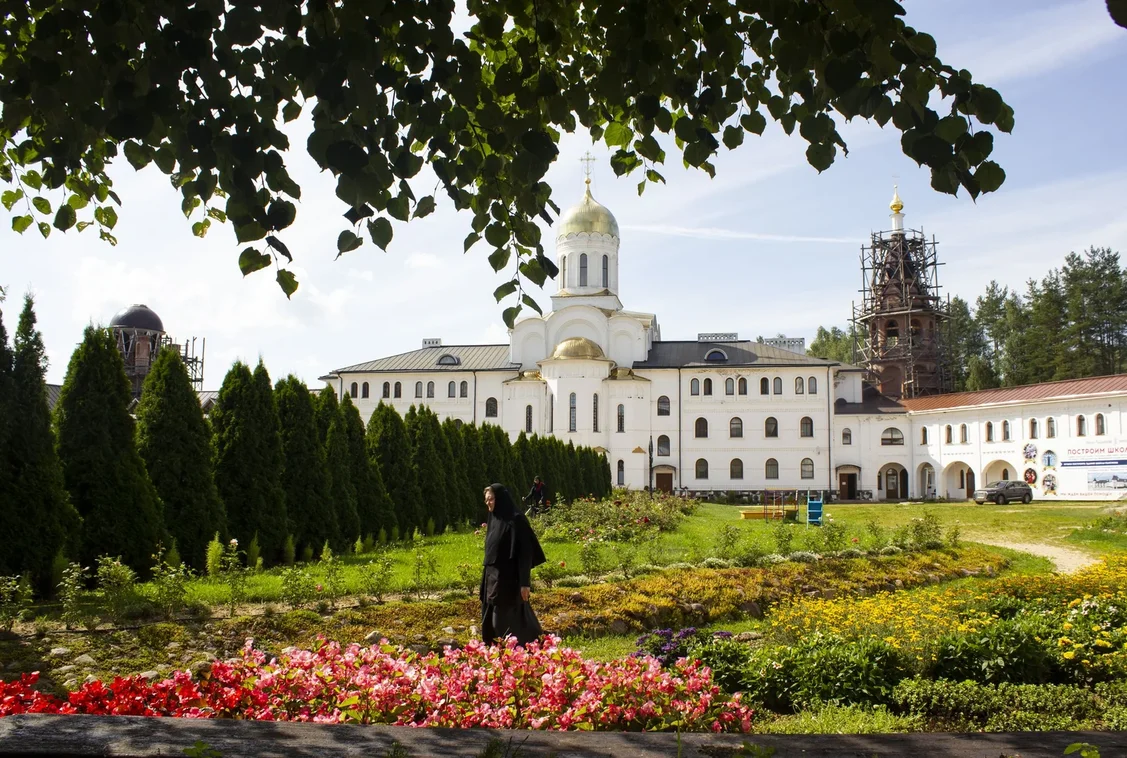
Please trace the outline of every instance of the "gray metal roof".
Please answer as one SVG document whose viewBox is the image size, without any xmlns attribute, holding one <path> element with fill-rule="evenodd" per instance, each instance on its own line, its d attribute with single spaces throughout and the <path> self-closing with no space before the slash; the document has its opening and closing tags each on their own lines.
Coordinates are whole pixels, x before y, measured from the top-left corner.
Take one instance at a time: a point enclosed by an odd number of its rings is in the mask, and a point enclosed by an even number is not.
<svg viewBox="0 0 1127 758">
<path fill-rule="evenodd" d="M 867 384 L 862 391 L 862 402 L 858 403 L 847 402 L 843 399 L 839 399 L 835 402 L 834 409 L 835 415 L 878 415 L 883 414 L 902 415 L 907 413 L 908 409 L 898 401 L 882 395 L 877 388 Z"/>
<path fill-rule="evenodd" d="M 46 384 L 48 407 L 53 411 L 58 402 L 61 393 L 62 385 Z M 208 400 L 214 401 L 217 400 L 219 392 L 216 390 L 211 391 L 198 391 L 197 393 L 202 407 Z"/>
<path fill-rule="evenodd" d="M 633 369 L 657 368 L 712 367 L 739 366 L 757 367 L 836 366 L 837 362 L 808 356 L 750 340 L 716 342 L 680 341 L 659 341 L 652 344 L 647 360 L 633 363 Z M 722 350 L 727 356 L 727 361 L 706 361 L 705 356 L 714 349 Z"/>
<path fill-rule="evenodd" d="M 405 372 L 496 371 L 518 371 L 521 364 L 510 362 L 510 347 L 506 344 L 491 345 L 446 345 L 423 348 L 338 369 L 332 372 L 338 375 L 348 373 Z M 456 365 L 439 365 L 438 360 L 447 354 L 459 360 Z"/>
</svg>

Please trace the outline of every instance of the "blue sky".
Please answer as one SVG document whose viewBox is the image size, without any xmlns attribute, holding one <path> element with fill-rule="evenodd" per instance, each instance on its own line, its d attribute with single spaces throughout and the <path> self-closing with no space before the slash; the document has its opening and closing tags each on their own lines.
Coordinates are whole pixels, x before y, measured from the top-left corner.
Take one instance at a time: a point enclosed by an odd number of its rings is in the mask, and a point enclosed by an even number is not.
<svg viewBox="0 0 1127 758">
<path fill-rule="evenodd" d="M 656 312 L 664 339 L 692 339 L 701 331 L 734 331 L 747 338 L 779 333 L 811 339 L 818 325 L 844 325 L 860 284 L 858 252 L 872 230 L 887 228 L 892 184 L 898 182 L 908 224 L 939 240 L 940 282 L 948 293 L 973 299 L 991 279 L 1016 287 L 1060 264 L 1065 254 L 1097 245 L 1127 252 L 1127 41 L 1127 31 L 1112 24 L 1102 0 L 1051 2 L 1040 0 L 907 0 L 908 23 L 935 36 L 944 62 L 973 71 L 976 80 L 997 88 L 1016 111 L 1015 133 L 997 137 L 995 155 L 1009 176 L 1001 190 L 974 203 L 964 193 L 955 199 L 930 190 L 928 173 L 900 153 L 898 132 L 858 120 L 843 129 L 851 152 L 820 176 L 804 162 L 805 141 L 773 129 L 718 157 L 716 180 L 671 160 L 662 170 L 669 183 L 637 194 L 638 176 L 615 180 L 607 152 L 580 135 L 567 136 L 548 178 L 562 207 L 582 193 L 581 154 L 590 148 L 596 158 L 593 194 L 615 213 L 622 231 L 620 295 L 627 309 Z M 485 246 L 462 255 L 470 220 L 439 198 L 439 211 L 423 221 L 397 225 L 390 253 L 369 244 L 335 262 L 335 240 L 344 223 L 332 183 L 302 152 L 291 155 L 291 170 L 304 189 L 297 222 L 284 236 L 295 257 L 301 288 L 288 302 L 266 272 L 243 279 L 236 266 L 238 247 L 228 226 L 214 226 L 205 241 L 192 237 L 166 180 L 153 166 L 136 175 L 124 163 L 113 175 L 123 203 L 116 248 L 100 243 L 92 231 L 42 238 L 0 231 L 0 283 L 9 289 L 8 328 L 13 329 L 19 297 L 33 290 L 50 360 L 49 381 L 61 382 L 70 353 L 87 323 L 105 323 L 122 306 L 142 301 L 157 311 L 172 335 L 207 337 L 206 387 L 217 388 L 232 360 L 264 358 L 274 378 L 293 372 L 314 387 L 318 376 L 336 367 L 416 348 L 424 337 L 441 337 L 446 344 L 506 342 L 506 331 L 490 292 L 509 277 L 489 270 Z M 533 292 L 547 306 L 548 292 Z"/>
</svg>

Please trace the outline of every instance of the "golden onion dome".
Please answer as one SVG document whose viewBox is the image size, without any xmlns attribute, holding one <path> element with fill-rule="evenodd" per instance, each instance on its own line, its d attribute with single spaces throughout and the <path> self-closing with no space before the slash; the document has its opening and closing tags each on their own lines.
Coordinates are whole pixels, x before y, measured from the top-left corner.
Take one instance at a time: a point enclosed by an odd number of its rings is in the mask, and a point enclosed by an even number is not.
<svg viewBox="0 0 1127 758">
<path fill-rule="evenodd" d="M 565 359 L 574 359 L 578 360 L 587 359 L 604 359 L 605 355 L 600 346 L 587 338 L 579 337 L 573 337 L 562 341 L 556 346 L 550 358 L 554 360 Z"/>
<path fill-rule="evenodd" d="M 889 206 L 893 213 L 900 213 L 904 207 L 901 199 L 898 194 L 898 187 L 894 184 L 894 194 Z"/>
<path fill-rule="evenodd" d="M 590 190 L 590 180 L 588 179 L 584 196 L 579 204 L 568 209 L 561 216 L 557 224 L 557 238 L 580 233 L 596 233 L 615 237 L 619 237 L 619 229 L 616 219 L 608 209 L 594 200 Z"/>
</svg>

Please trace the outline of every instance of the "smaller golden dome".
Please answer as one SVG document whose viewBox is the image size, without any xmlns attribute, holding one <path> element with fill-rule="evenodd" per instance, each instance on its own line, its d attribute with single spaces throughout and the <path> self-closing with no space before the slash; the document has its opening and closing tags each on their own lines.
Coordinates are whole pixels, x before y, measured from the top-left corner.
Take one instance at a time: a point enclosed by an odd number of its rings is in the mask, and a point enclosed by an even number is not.
<svg viewBox="0 0 1127 758">
<path fill-rule="evenodd" d="M 566 359 L 589 360 L 605 359 L 605 354 L 599 345 L 589 339 L 581 337 L 573 337 L 562 341 L 556 346 L 551 356 L 552 360 Z"/>
<path fill-rule="evenodd" d="M 568 209 L 561 216 L 557 225 L 557 238 L 579 233 L 594 233 L 619 237 L 619 229 L 616 219 L 608 209 L 595 201 L 591 193 L 588 179 L 584 196 L 579 204 Z"/>
<path fill-rule="evenodd" d="M 901 213 L 904 206 L 902 201 L 898 194 L 898 187 L 894 184 L 894 194 L 889 206 L 893 213 Z"/>
</svg>

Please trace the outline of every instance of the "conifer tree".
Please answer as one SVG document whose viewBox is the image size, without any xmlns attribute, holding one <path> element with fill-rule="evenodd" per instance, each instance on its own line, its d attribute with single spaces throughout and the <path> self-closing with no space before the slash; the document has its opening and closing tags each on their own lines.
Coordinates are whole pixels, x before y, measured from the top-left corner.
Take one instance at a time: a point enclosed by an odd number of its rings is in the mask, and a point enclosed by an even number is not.
<svg viewBox="0 0 1127 758">
<path fill-rule="evenodd" d="M 565 491 L 568 500 L 571 501 L 582 495 L 581 488 L 580 474 L 577 460 L 576 449 L 573 442 L 569 441 L 565 450 L 566 474 L 566 479 L 567 487 Z"/>
<path fill-rule="evenodd" d="M 281 484 L 283 465 L 277 410 L 268 374 L 261 361 L 253 374 L 247 364 L 237 361 L 227 373 L 210 417 L 213 430 L 213 458 L 216 484 L 226 510 L 229 535 L 239 540 L 240 545 L 248 545 L 256 537 L 266 565 L 282 560 L 284 544 L 289 531 L 284 491 Z"/>
<path fill-rule="evenodd" d="M 296 376 L 290 375 L 276 383 L 275 392 L 282 446 L 283 469 L 282 480 L 288 518 L 297 551 L 300 555 L 308 549 L 317 555 L 325 543 L 339 546 L 341 538 L 335 510 L 329 499 L 329 484 L 324 453 L 318 440 L 313 399 L 306 386 Z"/>
<path fill-rule="evenodd" d="M 130 383 L 125 374 L 123 358 L 110 331 L 88 325 L 82 342 L 72 355 L 56 409 L 59 457 L 63 466 L 64 481 L 72 502 L 83 519 L 81 554 L 84 563 L 90 566 L 99 555 L 120 556 L 123 562 L 142 575 L 147 575 L 159 543 L 168 544 L 160 501 L 136 446 L 134 422 L 128 411 L 131 395 Z"/>
<path fill-rule="evenodd" d="M 179 354 L 175 350 L 163 349 L 157 356 L 145 381 L 137 413 L 137 444 L 153 484 L 162 500 L 168 531 L 185 563 L 195 569 L 205 568 L 207 545 L 215 533 L 226 534 L 226 518 L 212 471 L 210 433 L 196 392 Z"/>
<path fill-rule="evenodd" d="M 504 483 L 504 474 L 500 448 L 497 437 L 493 433 L 493 425 L 485 423 L 479 428 L 479 433 L 482 455 L 483 473 L 486 480 L 486 486 L 492 483 Z"/>
<path fill-rule="evenodd" d="M 334 511 L 339 535 L 338 542 L 340 551 L 350 548 L 357 538 L 363 538 L 358 514 L 356 492 L 352 482 L 348 443 L 348 433 L 342 413 L 338 411 L 336 417 L 332 420 L 326 438 L 324 451 L 326 471 L 329 484 L 329 496 L 330 504 Z"/>
<path fill-rule="evenodd" d="M 315 398 L 315 416 L 318 438 L 323 446 L 326 442 L 329 428 L 340 407 L 335 391 L 331 387 L 325 386 Z"/>
<path fill-rule="evenodd" d="M 450 450 L 450 468 L 454 474 L 456 490 L 456 505 L 451 504 L 451 517 L 456 514 L 458 522 L 472 522 L 476 513 L 476 501 L 477 494 L 474 487 L 471 487 L 463 433 L 464 425 L 460 425 L 451 418 L 446 418 L 442 424 L 444 438 Z"/>
<path fill-rule="evenodd" d="M 401 537 L 409 537 L 414 529 L 423 527 L 422 502 L 417 477 L 412 461 L 412 451 L 404 421 L 394 408 L 381 402 L 377 407 L 369 421 L 366 435 L 369 455 L 379 468 L 380 474 L 393 503 L 396 521 Z"/>
<path fill-rule="evenodd" d="M 469 484 L 471 501 L 468 510 L 472 524 L 479 524 L 485 521 L 486 510 L 483 501 L 484 488 L 493 482 L 486 472 L 483 451 L 481 430 L 475 424 L 467 424 L 462 427 L 466 477 Z"/>
<path fill-rule="evenodd" d="M 14 400 L 14 357 L 11 351 L 3 318 L 3 309 L 0 307 L 0 461 L 6 460 L 10 453 L 9 441 L 13 426 L 12 407 Z M 11 471 L 7 465 L 0 465 L 0 535 L 12 534 L 15 527 L 14 520 L 17 510 L 17 500 L 14 495 Z M 0 554 L 0 575 L 8 575 L 18 573 L 19 567 L 17 550 L 2 550 Z M 0 287 L 0 306 L 4 300 L 4 291 Z"/>
<path fill-rule="evenodd" d="M 523 497 L 531 487 L 533 478 L 537 473 L 537 468 L 531 460 L 531 451 L 527 435 L 522 431 L 512 445 L 512 465 L 514 480 L 514 485 L 517 489 L 513 493 L 516 498 Z"/>
<path fill-rule="evenodd" d="M 436 531 L 441 533 L 447 522 L 445 502 L 448 495 L 446 491 L 446 477 L 439 454 L 435 434 L 438 424 L 436 415 L 432 425 L 430 417 L 434 414 L 424 406 L 416 408 L 412 405 L 404 419 L 411 444 L 412 463 L 417 477 L 421 499 L 422 509 L 421 524 L 425 526 L 429 519 L 433 519 Z"/>
<path fill-rule="evenodd" d="M 365 427 L 357 409 L 346 393 L 339 406 L 345 429 L 350 467 L 350 478 L 356 497 L 356 504 L 360 534 L 364 537 L 376 537 L 382 528 L 388 536 L 396 526 L 394 508 L 383 481 L 379 467 L 369 456 L 365 435 Z"/>
</svg>

